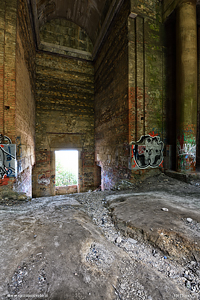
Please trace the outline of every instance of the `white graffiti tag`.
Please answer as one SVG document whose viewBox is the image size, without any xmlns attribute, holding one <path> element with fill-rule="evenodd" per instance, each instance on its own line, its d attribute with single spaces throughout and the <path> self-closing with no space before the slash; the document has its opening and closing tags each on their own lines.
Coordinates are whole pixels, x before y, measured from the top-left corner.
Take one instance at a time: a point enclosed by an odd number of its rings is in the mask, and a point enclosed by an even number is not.
<svg viewBox="0 0 200 300">
<path fill-rule="evenodd" d="M 182 148 L 181 145 L 179 145 L 177 146 L 178 150 L 178 155 L 180 156 L 184 156 L 187 160 L 187 158 L 191 158 L 195 163 L 196 161 L 196 145 L 188 143 L 186 145 L 186 143 L 182 145 Z"/>
</svg>

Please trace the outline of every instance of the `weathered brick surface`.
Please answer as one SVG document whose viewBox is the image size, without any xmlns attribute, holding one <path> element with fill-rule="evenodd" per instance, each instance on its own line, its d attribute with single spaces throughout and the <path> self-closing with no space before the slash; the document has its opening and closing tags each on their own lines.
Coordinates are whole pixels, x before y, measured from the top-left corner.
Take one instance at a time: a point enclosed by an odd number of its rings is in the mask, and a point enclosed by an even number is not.
<svg viewBox="0 0 200 300">
<path fill-rule="evenodd" d="M 12 143 L 17 145 L 17 177 L 14 181 L 14 186 L 16 190 L 25 192 L 30 196 L 32 192 L 31 177 L 31 167 L 34 162 L 34 128 L 35 124 L 34 97 L 34 71 L 29 67 L 30 63 L 34 66 L 34 48 L 27 4 L 25 0 L 13 0 L 9 1 L 2 1 L 0 4 L 0 133 L 9 137 L 12 141 Z M 10 180 L 10 186 L 13 187 L 13 180 Z"/>
<path fill-rule="evenodd" d="M 54 19 L 45 23 L 41 28 L 40 31 L 40 39 L 45 42 L 75 49 L 82 50 L 80 51 L 92 52 L 93 46 L 86 32 L 80 27 L 74 23 L 65 19 L 59 18 L 58 19 Z"/>
<path fill-rule="evenodd" d="M 0 106 L 1 110 L 0 117 L 0 125 L 1 133 L 6 135 L 10 137 L 14 144 L 15 138 L 15 101 L 16 81 L 15 64 L 16 42 L 16 20 L 17 4 L 17 0 L 12 0 L 10 1 L 1 1 L 0 6 L 0 77 Z"/>
<path fill-rule="evenodd" d="M 81 153 L 81 157 L 79 161 L 79 190 L 83 191 L 94 187 L 94 74 L 92 63 L 43 53 L 37 53 L 36 60 L 37 69 L 36 90 L 37 94 L 36 101 L 36 166 L 34 172 L 34 194 L 38 196 L 51 195 L 55 190 L 55 163 L 52 158 L 55 150 L 62 149 L 78 149 Z"/>
<path fill-rule="evenodd" d="M 165 79 L 164 75 L 165 67 L 165 62 L 164 58 L 161 17 L 161 7 L 157 7 L 157 1 L 151 1 L 147 2 L 141 1 L 132 1 L 131 11 L 141 13 L 134 19 L 129 19 L 129 142 L 138 140 L 142 135 L 149 134 L 156 134 L 161 136 L 162 140 L 165 140 L 165 118 L 165 91 L 164 93 Z"/>
<path fill-rule="evenodd" d="M 176 170 L 176 129 L 175 131 L 176 125 L 176 70 L 176 33 L 174 29 L 176 25 L 175 15 L 172 15 L 165 24 L 166 40 L 166 50 L 167 48 L 166 55 L 167 64 L 166 73 L 166 83 L 167 89 L 166 104 L 167 108 L 166 129 L 167 134 L 166 138 L 166 142 L 168 145 L 172 145 L 171 154 L 171 166 L 173 170 Z"/>
<path fill-rule="evenodd" d="M 0 4 L 0 133 L 7 136 L 15 143 L 15 135 L 16 131 L 15 124 L 15 113 L 16 91 L 16 72 L 15 68 L 16 66 L 15 62 L 16 58 L 16 24 L 17 2 L 16 0 L 12 0 L 10 1 L 1 1 Z M 2 189 L 6 186 L 12 188 L 15 180 L 14 178 L 10 178 L 6 176 L 0 179 L 0 188 Z"/>
<path fill-rule="evenodd" d="M 128 34 L 127 19 L 129 12 L 128 0 L 114 21 L 104 44 L 98 55 L 95 65 L 95 130 L 96 152 L 96 159 L 102 170 L 102 188 L 107 189 L 111 188 L 121 179 L 129 177 L 128 164 L 128 159 L 129 151 L 127 150 L 128 146 Z"/>
<path fill-rule="evenodd" d="M 4 1 L 0 3 L 0 132 L 3 133 L 4 131 L 4 58 L 5 60 L 4 55 L 4 48 L 5 30 L 5 1 Z"/>
<path fill-rule="evenodd" d="M 199 72 L 198 77 L 198 100 L 197 117 L 197 158 L 196 156 L 197 161 L 197 163 L 196 161 L 198 168 L 200 165 L 200 95 L 199 97 L 200 93 L 200 27 L 198 26 L 197 32 L 198 38 L 197 36 L 198 46 L 198 68 Z"/>
<path fill-rule="evenodd" d="M 155 1 L 131 1 L 131 12 L 139 13 L 136 19 L 129 18 L 129 7 L 124 4 L 119 15 L 112 26 L 106 41 L 98 55 L 95 65 L 95 127 L 96 149 L 96 158 L 99 164 L 102 168 L 102 182 L 103 188 L 110 188 L 121 179 L 126 178 L 131 179 L 130 171 L 127 169 L 128 165 L 129 148 L 128 143 L 139 140 L 141 136 L 147 134 L 160 136 L 162 140 L 165 140 L 165 95 L 163 87 L 165 83 L 164 72 L 165 63 L 163 51 L 161 16 L 161 6 Z"/>
<path fill-rule="evenodd" d="M 35 152 L 34 154 L 35 146 L 35 49 L 27 4 L 26 0 L 19 0 L 18 3 L 17 28 L 17 34 L 16 41 L 17 39 L 16 56 L 16 119 L 15 123 L 16 129 L 17 159 L 17 179 L 15 188 L 19 191 L 23 191 L 32 196 L 32 167 L 35 161 Z"/>
<path fill-rule="evenodd" d="M 166 116 L 165 83 L 165 52 L 163 38 L 163 30 L 161 20 L 161 5 L 156 1 L 137 1 L 131 0 L 131 12 L 138 15 L 134 18 L 129 17 L 128 23 L 129 37 L 128 49 L 129 57 L 129 97 L 128 101 L 129 109 L 129 142 L 137 142 L 142 136 L 147 135 L 155 136 L 156 135 L 160 136 L 161 140 L 166 142 Z M 139 168 L 134 163 L 133 170 Z"/>
</svg>

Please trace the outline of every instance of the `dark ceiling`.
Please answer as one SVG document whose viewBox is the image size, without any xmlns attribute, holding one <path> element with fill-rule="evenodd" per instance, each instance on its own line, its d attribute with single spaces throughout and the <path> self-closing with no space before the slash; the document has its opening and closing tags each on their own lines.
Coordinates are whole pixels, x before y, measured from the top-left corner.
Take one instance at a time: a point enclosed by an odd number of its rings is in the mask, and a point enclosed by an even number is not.
<svg viewBox="0 0 200 300">
<path fill-rule="evenodd" d="M 50 20 L 54 18 L 65 18 L 75 23 L 85 30 L 94 44 L 98 36 L 100 30 L 102 26 L 104 20 L 109 10 L 110 4 L 117 1 L 105 0 L 33 0 L 37 2 L 36 3 L 37 19 L 39 23 L 39 27 L 43 25 L 45 22 Z"/>
</svg>

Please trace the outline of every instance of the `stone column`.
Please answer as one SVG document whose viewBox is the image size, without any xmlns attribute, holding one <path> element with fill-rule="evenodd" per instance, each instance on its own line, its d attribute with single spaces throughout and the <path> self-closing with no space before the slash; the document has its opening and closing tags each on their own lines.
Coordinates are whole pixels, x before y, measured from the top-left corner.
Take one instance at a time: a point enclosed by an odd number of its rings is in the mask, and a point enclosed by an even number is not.
<svg viewBox="0 0 200 300">
<path fill-rule="evenodd" d="M 189 1 L 184 1 L 177 7 L 176 18 L 176 136 L 177 158 L 177 171 L 186 172 L 195 171 L 196 161 L 196 140 L 197 118 L 197 32 L 196 9 L 196 1 L 191 0 Z"/>
</svg>

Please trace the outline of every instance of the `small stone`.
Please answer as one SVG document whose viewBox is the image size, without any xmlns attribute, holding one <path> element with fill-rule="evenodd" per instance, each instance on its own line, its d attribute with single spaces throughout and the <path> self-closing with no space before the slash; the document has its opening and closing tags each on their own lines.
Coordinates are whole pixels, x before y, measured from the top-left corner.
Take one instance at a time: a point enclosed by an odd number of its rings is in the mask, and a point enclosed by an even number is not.
<svg viewBox="0 0 200 300">
<path fill-rule="evenodd" d="M 122 240 L 120 236 L 118 236 L 115 240 L 115 242 L 119 244 L 119 242 L 120 244 Z"/>
<path fill-rule="evenodd" d="M 190 281 L 186 281 L 185 284 L 185 286 L 189 289 L 191 289 L 191 285 Z"/>
<path fill-rule="evenodd" d="M 157 252 L 154 248 L 152 251 L 153 256 L 154 256 L 158 253 Z"/>
<path fill-rule="evenodd" d="M 187 222 L 190 223 L 193 221 L 191 218 L 187 218 Z"/>
<path fill-rule="evenodd" d="M 136 244 L 137 242 L 137 241 L 131 238 L 128 238 L 128 242 L 133 243 L 131 244 Z"/>
<path fill-rule="evenodd" d="M 163 208 L 160 210 L 165 211 L 169 211 L 168 208 Z"/>
<path fill-rule="evenodd" d="M 34 238 L 38 237 L 36 236 L 38 235 L 34 235 Z"/>
</svg>

